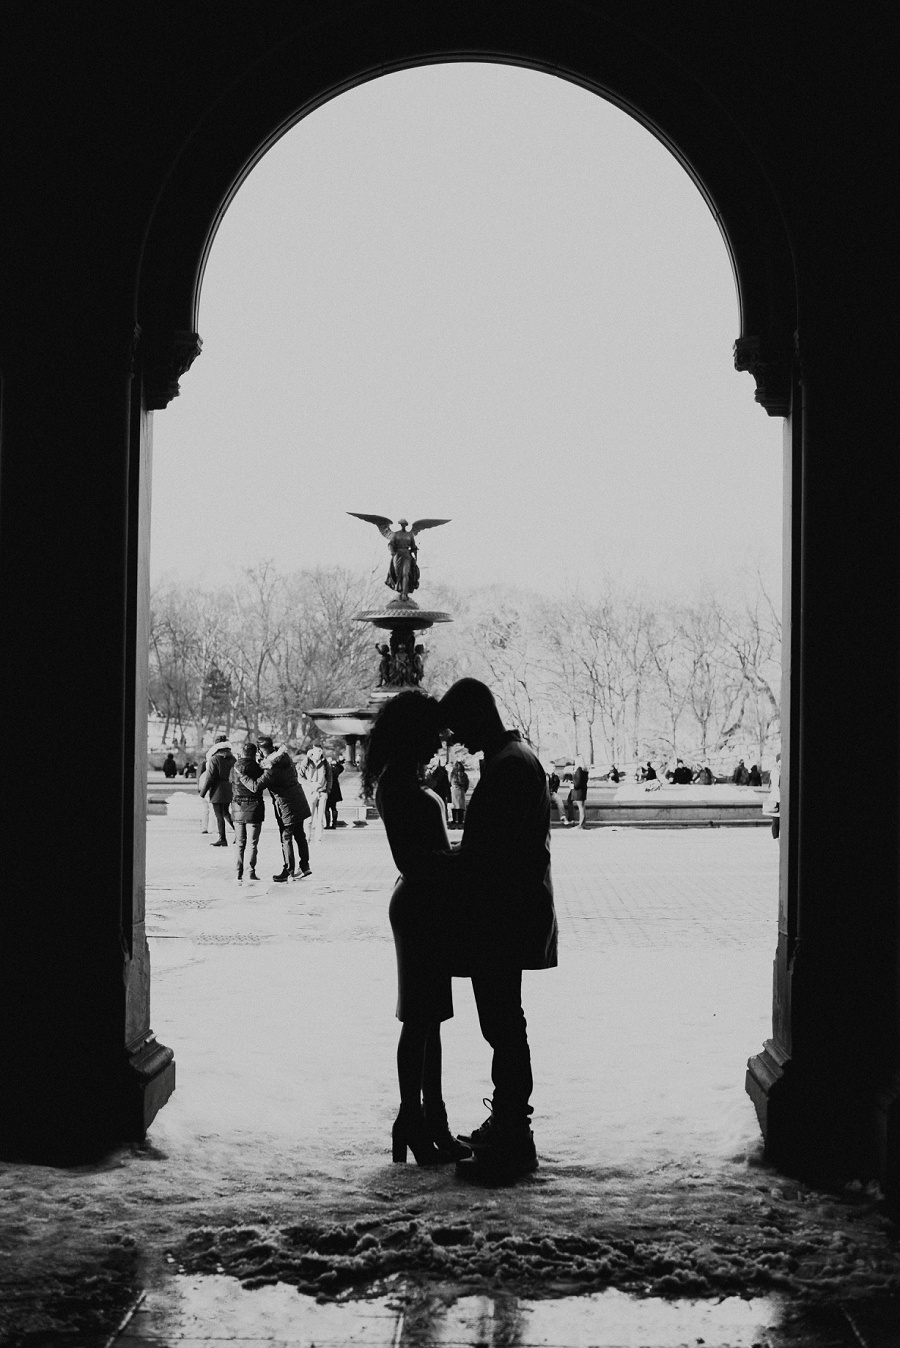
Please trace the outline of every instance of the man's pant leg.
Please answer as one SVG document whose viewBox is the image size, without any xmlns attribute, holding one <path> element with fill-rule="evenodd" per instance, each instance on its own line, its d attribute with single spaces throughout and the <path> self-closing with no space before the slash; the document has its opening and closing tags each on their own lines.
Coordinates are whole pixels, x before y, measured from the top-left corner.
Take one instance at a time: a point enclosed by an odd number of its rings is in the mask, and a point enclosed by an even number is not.
<svg viewBox="0 0 900 1348">
<path fill-rule="evenodd" d="M 215 816 L 218 831 L 219 841 L 223 843 L 226 841 L 225 830 L 225 817 L 228 812 L 228 808 L 227 804 L 220 804 L 213 801 L 213 809 Z"/>
<path fill-rule="evenodd" d="M 322 794 L 315 796 L 313 805 L 312 818 L 311 840 L 321 843 L 325 816 L 326 802 L 327 798 Z"/>
<path fill-rule="evenodd" d="M 309 870 L 309 848 L 305 830 L 305 819 L 294 823 L 292 827 L 293 838 L 296 843 L 297 849 L 298 866 L 300 870 Z"/>
<path fill-rule="evenodd" d="M 248 862 L 250 870 L 254 870 L 257 863 L 258 845 L 262 824 L 257 822 L 249 824 L 249 835 L 250 841 L 249 862 Z"/>
<path fill-rule="evenodd" d="M 245 850 L 247 838 L 247 826 L 245 822 L 240 821 L 235 824 L 236 838 L 236 862 L 238 877 L 242 876 L 243 870 Z"/>
<path fill-rule="evenodd" d="M 533 1087 L 533 1080 L 526 1022 L 521 1002 L 521 970 L 501 967 L 489 973 L 472 974 L 472 983 L 482 1034 L 493 1050 L 492 1079 L 494 1086 L 492 1110 L 498 1125 L 514 1128 L 527 1123 L 532 1110 L 528 1103 Z"/>
<path fill-rule="evenodd" d="M 284 822 L 278 803 L 278 798 L 273 796 L 273 806 L 279 830 L 284 862 L 284 869 L 290 873 L 294 870 L 294 859 L 291 829 Z"/>
</svg>

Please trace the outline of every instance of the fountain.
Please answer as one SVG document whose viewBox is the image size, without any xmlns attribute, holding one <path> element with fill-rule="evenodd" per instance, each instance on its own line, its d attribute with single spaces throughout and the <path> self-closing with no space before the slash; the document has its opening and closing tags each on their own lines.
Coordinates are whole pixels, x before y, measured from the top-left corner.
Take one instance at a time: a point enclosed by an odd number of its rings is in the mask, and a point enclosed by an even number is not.
<svg viewBox="0 0 900 1348">
<path fill-rule="evenodd" d="M 424 680 L 425 647 L 416 641 L 416 634 L 427 630 L 435 624 L 453 621 L 451 615 L 442 611 L 421 609 L 409 594 L 419 586 L 416 536 L 419 530 L 450 522 L 446 520 L 419 519 L 409 528 L 405 519 L 399 519 L 400 529 L 392 530 L 390 518 L 372 515 L 354 515 L 375 525 L 388 540 L 391 559 L 385 585 L 398 592 L 398 597 L 381 608 L 362 611 L 354 616 L 355 621 L 368 623 L 374 628 L 389 634 L 389 641 L 373 643 L 379 655 L 378 681 L 363 706 L 309 709 L 306 713 L 324 733 L 344 736 L 348 746 L 350 766 L 356 766 L 358 741 L 366 735 L 381 706 L 403 688 L 420 686 Z"/>
</svg>

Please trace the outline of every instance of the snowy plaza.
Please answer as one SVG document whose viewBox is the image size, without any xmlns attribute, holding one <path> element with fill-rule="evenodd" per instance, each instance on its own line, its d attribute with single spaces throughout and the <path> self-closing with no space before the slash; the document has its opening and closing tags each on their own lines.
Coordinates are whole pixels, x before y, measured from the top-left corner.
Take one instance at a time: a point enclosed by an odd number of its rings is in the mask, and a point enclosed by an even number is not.
<svg viewBox="0 0 900 1348">
<path fill-rule="evenodd" d="M 147 917 L 153 967 L 153 1027 L 177 1055 L 177 1089 L 142 1144 L 123 1149 L 94 1166 L 6 1168 L 7 1211 L 16 1211 L 13 1273 L 51 1304 L 62 1288 L 133 1313 L 121 1341 L 230 1341 L 239 1331 L 254 1341 L 680 1344 L 707 1335 L 707 1344 L 777 1343 L 778 1298 L 896 1291 L 896 1264 L 872 1193 L 816 1194 L 765 1166 L 756 1118 L 744 1088 L 745 1061 L 767 1036 L 777 908 L 778 849 L 768 828 L 593 828 L 553 832 L 553 862 L 561 936 L 559 968 L 524 976 L 535 1075 L 534 1120 L 541 1169 L 508 1189 L 469 1188 L 452 1171 L 390 1164 L 390 1128 L 395 1109 L 395 967 L 386 909 L 395 873 L 381 824 L 346 825 L 312 846 L 312 878 L 283 886 L 270 881 L 281 860 L 274 823 L 263 826 L 257 883 L 235 884 L 232 849 L 214 849 L 187 805 L 148 820 Z M 454 980 L 455 1018 L 444 1025 L 445 1094 L 452 1126 L 463 1131 L 483 1121 L 490 1053 L 480 1036 L 469 984 Z M 304 1340 L 283 1328 L 305 1305 Z"/>
</svg>

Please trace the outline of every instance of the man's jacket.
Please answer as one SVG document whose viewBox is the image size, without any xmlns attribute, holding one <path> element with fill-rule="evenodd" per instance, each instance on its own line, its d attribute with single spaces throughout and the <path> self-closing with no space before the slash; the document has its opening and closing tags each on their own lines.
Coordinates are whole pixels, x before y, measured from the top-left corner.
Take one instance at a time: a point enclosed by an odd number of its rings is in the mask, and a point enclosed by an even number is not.
<svg viewBox="0 0 900 1348">
<path fill-rule="evenodd" d="M 557 928 L 550 864 L 550 801 L 546 775 L 536 755 L 523 743 L 518 731 L 507 731 L 501 740 L 489 747 L 482 762 L 479 781 L 470 799 L 459 854 L 464 904 L 470 936 L 469 953 L 472 970 L 481 971 L 501 963 L 534 970 L 557 965 Z"/>
</svg>

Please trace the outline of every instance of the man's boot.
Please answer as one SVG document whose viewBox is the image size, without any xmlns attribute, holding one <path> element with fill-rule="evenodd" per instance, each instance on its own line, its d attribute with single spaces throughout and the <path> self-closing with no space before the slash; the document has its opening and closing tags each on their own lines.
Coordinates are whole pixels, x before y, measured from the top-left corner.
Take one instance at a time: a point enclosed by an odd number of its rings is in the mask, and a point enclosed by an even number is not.
<svg viewBox="0 0 900 1348">
<path fill-rule="evenodd" d="M 516 1179 L 536 1170 L 539 1164 L 532 1132 L 528 1122 L 518 1123 L 501 1122 L 494 1116 L 491 1122 L 490 1139 L 487 1145 L 475 1146 L 472 1157 L 456 1162 L 456 1172 L 460 1178 L 487 1185 L 511 1183 Z"/>
</svg>

